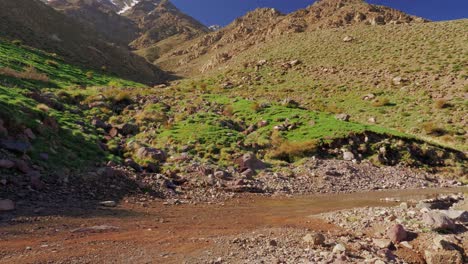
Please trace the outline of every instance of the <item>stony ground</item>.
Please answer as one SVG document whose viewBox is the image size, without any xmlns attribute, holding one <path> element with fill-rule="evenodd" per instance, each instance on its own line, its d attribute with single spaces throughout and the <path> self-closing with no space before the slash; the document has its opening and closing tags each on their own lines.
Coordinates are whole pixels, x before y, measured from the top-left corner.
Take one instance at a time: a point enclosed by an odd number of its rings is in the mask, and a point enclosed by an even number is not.
<svg viewBox="0 0 468 264">
<path fill-rule="evenodd" d="M 435 199 L 403 202 L 399 206 L 391 207 L 369 207 L 344 210 L 310 216 L 310 219 L 321 219 L 340 229 L 327 232 L 289 227 L 277 228 L 266 228 L 239 236 L 225 237 L 216 240 L 215 250 L 205 251 L 206 255 L 196 261 L 199 263 L 374 263 L 378 264 L 391 263 L 427 263 L 431 264 L 466 263 L 467 259 L 466 252 L 468 248 L 468 233 L 466 228 L 468 221 L 467 203 L 463 194 L 447 196 L 441 196 Z M 439 210 L 434 208 L 445 208 L 448 210 Z"/>
</svg>

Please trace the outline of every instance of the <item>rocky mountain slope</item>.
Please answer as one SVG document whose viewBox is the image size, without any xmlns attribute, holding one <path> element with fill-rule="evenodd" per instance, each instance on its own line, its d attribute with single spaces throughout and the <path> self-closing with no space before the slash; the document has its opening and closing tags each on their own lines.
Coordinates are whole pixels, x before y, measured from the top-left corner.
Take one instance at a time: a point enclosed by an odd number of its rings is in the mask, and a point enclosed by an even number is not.
<svg viewBox="0 0 468 264">
<path fill-rule="evenodd" d="M 166 75 L 153 65 L 148 64 L 145 60 L 131 53 L 125 48 L 110 44 L 100 39 L 99 35 L 88 28 L 84 27 L 79 23 L 56 11 L 50 7 L 37 0 L 6 0 L 0 2 L 0 35 L 4 38 L 21 40 L 23 43 L 52 52 L 59 54 L 71 62 L 102 70 L 128 78 L 148 83 L 157 83 L 162 81 Z"/>
<path fill-rule="evenodd" d="M 138 49 L 146 48 L 163 40 L 176 35 L 182 35 L 187 39 L 193 38 L 209 31 L 209 29 L 196 20 L 189 16 L 184 14 L 178 9 L 168 0 L 142 0 L 126 12 L 122 14 L 136 23 L 142 32 L 142 35 L 137 39 L 131 43 L 131 48 Z"/>
<path fill-rule="evenodd" d="M 369 4 L 362 0 L 321 0 L 306 8 L 287 15 L 282 14 L 277 10 L 265 8 L 255 10 L 236 20 L 226 27 L 220 30 L 188 42 L 173 50 L 158 62 L 163 66 L 172 69 L 185 65 L 205 54 L 211 54 L 214 62 L 208 68 L 226 61 L 237 54 L 253 46 L 281 35 L 326 29 L 362 25 L 371 25 L 404 24 L 426 22 L 424 19 L 409 15 L 391 8 Z"/>
<path fill-rule="evenodd" d="M 138 37 L 139 31 L 137 25 L 130 20 L 122 16 L 117 13 L 122 7 L 116 5 L 108 0 L 104 1 L 86 0 L 49 0 L 47 4 L 58 10 L 70 17 L 72 17 L 91 30 L 96 31 L 105 39 L 123 46 L 127 46 L 132 41 Z"/>
</svg>

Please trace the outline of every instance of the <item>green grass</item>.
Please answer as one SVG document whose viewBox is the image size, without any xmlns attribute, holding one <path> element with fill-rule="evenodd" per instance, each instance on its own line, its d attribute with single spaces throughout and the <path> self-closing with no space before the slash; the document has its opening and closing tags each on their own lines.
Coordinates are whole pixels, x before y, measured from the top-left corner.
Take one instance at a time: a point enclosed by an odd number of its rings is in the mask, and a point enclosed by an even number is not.
<svg viewBox="0 0 468 264">
<path fill-rule="evenodd" d="M 37 81 L 16 78 L 9 76 L 0 75 L 0 117 L 8 122 L 13 129 L 10 133 L 21 133 L 23 128 L 31 128 L 38 137 L 32 141 L 33 149 L 30 155 L 38 164 L 50 169 L 65 167 L 73 169 L 79 169 L 92 162 L 108 158 L 106 153 L 100 150 L 97 145 L 99 137 L 95 129 L 87 121 L 80 125 L 85 119 L 78 106 L 79 105 L 61 102 L 63 109 L 55 109 L 50 106 L 47 112 L 40 111 L 37 107 L 40 103 L 30 97 L 29 93 L 53 93 L 57 99 L 61 91 L 65 91 L 71 96 L 80 94 L 87 95 L 97 93 L 93 86 L 105 86 L 109 83 L 123 87 L 142 87 L 143 85 L 98 72 L 94 72 L 92 78 L 87 78 L 86 74 L 88 70 L 65 63 L 58 56 L 27 47 L 17 45 L 4 41 L 0 41 L 0 68 L 9 68 L 21 72 L 26 68 L 32 66 L 40 73 L 48 76 L 49 81 Z M 43 121 L 47 118 L 51 118 L 57 121 L 59 129 L 55 130 L 44 126 Z M 45 161 L 38 158 L 41 152 L 49 153 L 49 160 Z"/>
</svg>

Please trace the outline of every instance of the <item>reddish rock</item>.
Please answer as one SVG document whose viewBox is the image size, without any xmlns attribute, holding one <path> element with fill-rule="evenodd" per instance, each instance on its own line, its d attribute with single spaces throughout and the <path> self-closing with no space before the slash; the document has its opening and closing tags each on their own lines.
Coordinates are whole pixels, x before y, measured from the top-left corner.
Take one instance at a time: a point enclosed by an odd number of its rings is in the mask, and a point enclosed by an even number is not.
<svg viewBox="0 0 468 264">
<path fill-rule="evenodd" d="M 138 149 L 136 155 L 139 158 L 137 159 L 145 160 L 149 159 L 161 162 L 165 162 L 167 158 L 165 152 L 161 150 L 153 148 L 146 147 L 142 147 Z"/>
<path fill-rule="evenodd" d="M 0 140 L 0 147 L 14 152 L 21 153 L 25 153 L 31 149 L 32 147 L 30 143 L 21 141 L 9 140 Z"/>
<path fill-rule="evenodd" d="M 0 169 L 10 169 L 14 167 L 15 165 L 16 164 L 12 161 L 8 160 L 1 159 L 3 160 L 0 160 Z"/>
<path fill-rule="evenodd" d="M 423 223 L 430 227 L 434 230 L 455 230 L 456 226 L 452 219 L 451 219 L 446 215 L 443 213 L 435 211 L 431 211 L 426 213 L 423 215 Z"/>
<path fill-rule="evenodd" d="M 32 170 L 27 162 L 23 160 L 19 159 L 20 160 L 15 160 L 15 165 L 16 169 L 23 173 L 27 174 L 28 173 Z"/>
<path fill-rule="evenodd" d="M 4 126 L 4 122 L 1 118 L 0 120 L 0 137 L 4 137 L 8 136 L 8 131 Z"/>
<path fill-rule="evenodd" d="M 111 128 L 109 132 L 109 136 L 112 138 L 116 137 L 118 134 L 118 129 L 114 127 L 112 128 Z"/>
<path fill-rule="evenodd" d="M 23 133 L 30 139 L 32 140 L 36 139 L 36 136 L 35 135 L 30 128 L 26 128 L 28 129 L 25 129 Z"/>
<path fill-rule="evenodd" d="M 398 224 L 395 224 L 397 225 L 393 225 L 387 232 L 387 235 L 390 240 L 395 244 L 403 241 L 406 241 L 408 237 L 408 235 L 406 231 L 402 225 Z"/>
<path fill-rule="evenodd" d="M 102 119 L 97 118 L 93 118 L 91 122 L 91 124 L 97 128 L 107 129 L 110 128 L 110 125 L 101 120 Z"/>
<path fill-rule="evenodd" d="M 57 121 L 52 117 L 47 117 L 42 121 L 43 123 L 43 125 L 53 130 L 54 131 L 58 131 L 59 127 L 59 125 Z"/>
<path fill-rule="evenodd" d="M 236 162 L 239 166 L 240 171 L 244 171 L 249 169 L 253 171 L 266 169 L 266 164 L 260 160 L 256 158 L 255 154 L 251 153 L 246 153 L 248 154 L 245 154 L 236 161 Z"/>
<path fill-rule="evenodd" d="M 45 188 L 45 184 L 41 181 L 41 176 L 39 172 L 37 171 L 30 171 L 27 175 L 30 179 L 30 183 L 32 188 L 37 190 L 41 190 Z"/>
</svg>

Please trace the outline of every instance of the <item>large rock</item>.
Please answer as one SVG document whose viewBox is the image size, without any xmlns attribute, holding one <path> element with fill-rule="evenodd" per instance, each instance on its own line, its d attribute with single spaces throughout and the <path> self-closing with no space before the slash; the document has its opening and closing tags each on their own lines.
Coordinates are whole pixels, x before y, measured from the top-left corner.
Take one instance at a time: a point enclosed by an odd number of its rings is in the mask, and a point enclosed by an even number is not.
<svg viewBox="0 0 468 264">
<path fill-rule="evenodd" d="M 0 212 L 3 211 L 11 211 L 15 209 L 15 205 L 13 201 L 8 199 L 4 200 L 0 200 Z"/>
<path fill-rule="evenodd" d="M 347 161 L 351 161 L 355 159 L 355 157 L 353 153 L 349 151 L 345 151 L 343 154 L 343 159 Z"/>
<path fill-rule="evenodd" d="M 448 216 L 448 217 L 454 221 L 458 221 L 464 223 L 468 223 L 468 211 L 462 210 L 444 210 L 440 212 L 443 213 Z M 0 166 L 1 168 L 1 164 Z"/>
<path fill-rule="evenodd" d="M 120 134 L 124 135 L 124 136 L 137 134 L 139 132 L 139 128 L 137 125 L 129 123 L 125 123 L 125 124 L 115 126 L 115 128 L 117 128 Z"/>
<path fill-rule="evenodd" d="M 426 250 L 425 253 L 425 259 L 427 264 L 462 264 L 463 262 L 463 258 L 461 254 L 461 253 L 456 250 L 436 250 L 438 251 L 430 250 Z"/>
<path fill-rule="evenodd" d="M 12 161 L 3 159 L 0 159 L 0 169 L 10 169 L 14 167 L 15 165 L 16 164 Z"/>
<path fill-rule="evenodd" d="M 350 115 L 343 113 L 341 114 L 334 115 L 336 116 L 334 117 L 338 120 L 345 121 L 345 122 L 349 121 L 350 117 Z"/>
<path fill-rule="evenodd" d="M 138 149 L 136 155 L 138 159 L 143 160 L 151 160 L 155 161 L 164 162 L 166 161 L 167 157 L 164 151 L 158 149 L 147 147 L 142 147 Z"/>
<path fill-rule="evenodd" d="M 21 154 L 25 153 L 31 149 L 31 144 L 27 142 L 11 140 L 0 140 L 0 147 L 11 151 L 21 153 Z"/>
<path fill-rule="evenodd" d="M 438 231 L 439 230 L 455 230 L 456 226 L 452 219 L 451 220 L 448 216 L 441 212 L 435 211 L 429 211 L 423 215 L 423 223 L 434 230 Z"/>
<path fill-rule="evenodd" d="M 260 160 L 256 158 L 255 154 L 251 153 L 246 153 L 248 154 L 245 154 L 237 160 L 237 164 L 239 165 L 239 169 L 242 171 L 248 170 L 249 169 L 253 171 L 266 169 L 266 164 Z"/>
<path fill-rule="evenodd" d="M 390 240 L 395 244 L 407 240 L 408 236 L 407 232 L 403 226 L 399 224 L 395 224 L 387 231 L 387 235 Z"/>
<path fill-rule="evenodd" d="M 392 241 L 389 239 L 373 239 L 373 244 L 377 247 L 383 249 L 389 248 L 392 244 Z"/>
</svg>

